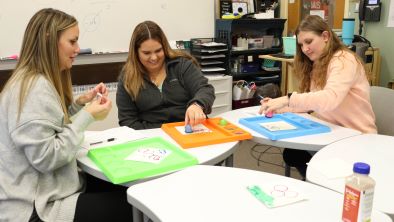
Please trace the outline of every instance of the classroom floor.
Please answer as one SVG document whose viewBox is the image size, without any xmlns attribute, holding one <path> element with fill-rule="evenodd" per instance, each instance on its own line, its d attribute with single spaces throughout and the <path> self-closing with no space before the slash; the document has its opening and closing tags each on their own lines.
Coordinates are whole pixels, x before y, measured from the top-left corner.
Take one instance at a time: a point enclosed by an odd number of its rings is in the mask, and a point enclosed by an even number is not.
<svg viewBox="0 0 394 222">
<path fill-rule="evenodd" d="M 284 176 L 284 165 L 283 161 L 282 154 L 283 149 L 278 147 L 263 145 L 258 145 L 251 141 L 242 141 L 239 147 L 234 154 L 234 167 L 256 170 L 276 174 Z M 295 168 L 291 167 L 291 177 L 298 179 L 302 179 L 300 175 Z"/>
</svg>

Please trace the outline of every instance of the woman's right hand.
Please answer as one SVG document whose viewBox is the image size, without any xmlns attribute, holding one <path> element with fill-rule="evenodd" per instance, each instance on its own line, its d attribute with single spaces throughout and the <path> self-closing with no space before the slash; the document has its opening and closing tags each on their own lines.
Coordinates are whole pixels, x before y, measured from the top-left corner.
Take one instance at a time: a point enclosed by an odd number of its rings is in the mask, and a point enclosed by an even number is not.
<svg viewBox="0 0 394 222">
<path fill-rule="evenodd" d="M 94 118 L 96 120 L 102 120 L 106 118 L 112 107 L 112 102 L 106 96 L 102 96 L 97 99 L 94 99 L 90 104 L 85 107 L 85 110 L 91 114 Z"/>
<path fill-rule="evenodd" d="M 97 95 L 101 94 L 101 96 L 108 97 L 108 90 L 105 84 L 101 82 L 102 83 L 97 84 L 94 88 L 87 92 L 81 95 L 77 98 L 76 103 L 81 106 L 84 106 L 85 104 L 90 102 L 95 99 Z"/>
<path fill-rule="evenodd" d="M 264 99 L 260 101 L 261 105 L 260 109 L 258 113 L 261 114 L 272 113 L 276 113 L 278 109 L 279 110 L 289 105 L 289 100 L 288 96 L 284 96 L 273 99 L 269 98 L 264 98 Z"/>
</svg>

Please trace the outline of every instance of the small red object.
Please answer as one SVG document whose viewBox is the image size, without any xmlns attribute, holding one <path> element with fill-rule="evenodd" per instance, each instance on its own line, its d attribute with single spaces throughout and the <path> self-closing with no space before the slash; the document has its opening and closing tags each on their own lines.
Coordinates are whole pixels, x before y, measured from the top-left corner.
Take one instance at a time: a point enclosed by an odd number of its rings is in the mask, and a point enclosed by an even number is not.
<svg viewBox="0 0 394 222">
<path fill-rule="evenodd" d="M 265 115 L 265 117 L 270 118 L 274 117 L 273 116 L 273 112 L 267 112 Z"/>
</svg>

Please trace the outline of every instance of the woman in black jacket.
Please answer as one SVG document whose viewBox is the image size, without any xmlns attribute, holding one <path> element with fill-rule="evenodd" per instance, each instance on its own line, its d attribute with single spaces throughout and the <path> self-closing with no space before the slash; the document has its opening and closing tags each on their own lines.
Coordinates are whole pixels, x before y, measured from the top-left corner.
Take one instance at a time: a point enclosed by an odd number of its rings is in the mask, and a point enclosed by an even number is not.
<svg viewBox="0 0 394 222">
<path fill-rule="evenodd" d="M 126 126 L 136 129 L 160 128 L 163 123 L 183 121 L 192 126 L 202 122 L 210 112 L 215 98 L 213 85 L 208 84 L 207 78 L 203 76 L 194 58 L 187 54 L 180 51 L 175 51 L 170 48 L 168 41 L 161 28 L 155 23 L 151 21 L 145 21 L 136 26 L 131 39 L 128 57 L 120 77 L 118 85 L 116 102 L 118 109 L 119 125 Z"/>
</svg>

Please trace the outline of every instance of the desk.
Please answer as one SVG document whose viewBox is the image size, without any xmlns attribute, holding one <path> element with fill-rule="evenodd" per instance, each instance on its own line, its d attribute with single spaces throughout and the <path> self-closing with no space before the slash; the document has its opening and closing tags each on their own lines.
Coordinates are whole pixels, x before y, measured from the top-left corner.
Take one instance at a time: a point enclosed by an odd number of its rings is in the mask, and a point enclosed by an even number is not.
<svg viewBox="0 0 394 222">
<path fill-rule="evenodd" d="M 135 222 L 141 221 L 141 215 L 136 215 L 140 210 L 153 221 L 178 222 L 224 221 L 228 222 L 257 221 L 284 222 L 282 221 L 327 222 L 340 221 L 342 212 L 343 195 L 313 184 L 290 178 L 258 171 L 236 168 L 196 165 L 164 177 L 132 186 L 127 191 L 128 201 L 134 208 Z M 246 187 L 252 185 L 262 185 L 267 184 L 282 184 L 296 188 L 301 193 L 308 196 L 307 200 L 285 206 L 269 209 L 250 194 Z M 372 212 L 372 221 L 391 221 L 387 215 L 377 211 Z"/>
<path fill-rule="evenodd" d="M 254 106 L 241 109 L 234 110 L 220 114 L 220 118 L 221 117 L 246 130 L 251 133 L 253 137 L 252 140 L 257 143 L 281 147 L 304 150 L 317 151 L 329 144 L 342 139 L 362 134 L 359 131 L 335 125 L 324 121 L 312 116 L 308 114 L 300 114 L 304 117 L 323 124 L 328 126 L 331 128 L 331 132 L 292 138 L 285 139 L 274 141 L 269 139 L 263 135 L 249 128 L 238 123 L 240 118 L 249 117 L 253 117 L 252 113 L 257 114 L 260 106 Z"/>
<path fill-rule="evenodd" d="M 188 152 L 197 158 L 199 164 L 203 164 L 212 165 L 219 163 L 224 160 L 226 166 L 233 166 L 233 154 L 238 146 L 238 141 L 232 142 L 212 145 L 194 148 L 184 149 Z M 87 155 L 88 150 L 82 148 L 77 155 L 77 161 L 80 168 L 84 171 L 94 176 L 103 180 L 109 181 L 103 173 L 91 159 Z M 149 137 L 153 137 L 158 136 L 162 137 L 170 142 L 179 146 L 174 140 L 163 131 L 159 128 L 154 129 L 150 129 L 138 131 Z M 154 176 L 156 177 L 148 178 L 136 181 L 132 181 L 123 185 L 127 186 L 154 178 L 159 176 Z"/>
<path fill-rule="evenodd" d="M 259 58 L 266 59 L 283 62 L 286 63 L 282 67 L 282 79 L 281 86 L 282 94 L 285 95 L 289 92 L 299 91 L 299 80 L 294 76 L 293 69 L 293 65 L 294 59 L 282 58 L 276 57 L 269 55 L 260 55 Z M 380 56 L 380 52 L 379 48 L 374 48 L 370 47 L 365 53 L 366 59 L 365 66 L 366 74 L 368 78 L 370 85 L 379 85 L 380 79 L 380 65 L 381 61 Z"/>
<path fill-rule="evenodd" d="M 393 202 L 394 198 L 394 194 L 393 190 L 394 184 L 394 175 L 392 171 L 394 168 L 394 137 L 374 134 L 364 134 L 357 136 L 348 138 L 329 145 L 321 150 L 316 154 L 312 158 L 307 169 L 307 180 L 342 193 L 344 190 L 344 178 L 329 179 L 320 172 L 315 167 L 320 161 L 329 160 L 334 158 L 338 158 L 346 162 L 351 166 L 355 162 L 367 162 L 371 167 L 371 171 L 370 175 L 376 182 L 373 207 L 376 209 L 388 214 L 394 219 L 394 206 Z"/>
<path fill-rule="evenodd" d="M 293 73 L 293 66 L 294 58 L 284 58 L 276 57 L 269 55 L 260 55 L 259 58 L 263 59 L 267 59 L 275 61 L 283 62 L 282 66 L 282 70 L 281 87 L 282 95 L 286 95 L 288 92 L 299 91 L 298 88 L 299 82 L 295 77 Z"/>
</svg>

